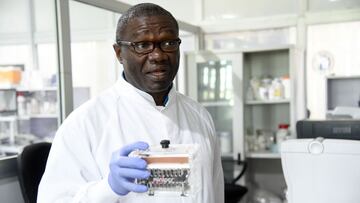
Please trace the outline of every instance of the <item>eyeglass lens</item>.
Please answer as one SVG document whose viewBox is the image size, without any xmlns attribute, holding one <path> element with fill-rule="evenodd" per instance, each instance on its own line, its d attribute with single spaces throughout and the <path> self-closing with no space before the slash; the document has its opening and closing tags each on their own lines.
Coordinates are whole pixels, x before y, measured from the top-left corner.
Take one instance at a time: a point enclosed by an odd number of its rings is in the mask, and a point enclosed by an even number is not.
<svg viewBox="0 0 360 203">
<path fill-rule="evenodd" d="M 159 45 L 160 49 L 165 52 L 173 52 L 177 50 L 178 50 L 179 46 L 181 41 L 178 39 L 176 40 L 169 40 L 156 43 L 157 42 L 139 42 L 133 43 L 133 46 L 136 52 L 141 53 L 149 53 L 153 51 L 156 45 Z"/>
</svg>

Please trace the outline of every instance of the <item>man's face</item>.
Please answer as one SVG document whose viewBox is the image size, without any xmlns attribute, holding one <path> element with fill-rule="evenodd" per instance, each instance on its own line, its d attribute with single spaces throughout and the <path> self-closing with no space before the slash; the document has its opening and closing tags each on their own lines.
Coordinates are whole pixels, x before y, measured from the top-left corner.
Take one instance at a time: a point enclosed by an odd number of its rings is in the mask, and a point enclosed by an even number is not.
<svg viewBox="0 0 360 203">
<path fill-rule="evenodd" d="M 125 76 L 127 81 L 139 89 L 151 94 L 163 93 L 167 91 L 173 80 L 178 70 L 180 54 L 179 55 L 179 50 L 172 52 L 163 52 L 157 44 L 151 53 L 145 54 L 139 54 L 134 51 L 132 47 L 114 45 L 115 51 L 120 62 L 123 64 Z M 132 19 L 128 24 L 122 36 L 122 41 L 139 42 L 147 41 L 154 42 L 160 42 L 166 40 L 178 39 L 178 31 L 176 27 L 169 17 L 165 16 L 151 16 L 149 17 L 140 17 Z"/>
</svg>

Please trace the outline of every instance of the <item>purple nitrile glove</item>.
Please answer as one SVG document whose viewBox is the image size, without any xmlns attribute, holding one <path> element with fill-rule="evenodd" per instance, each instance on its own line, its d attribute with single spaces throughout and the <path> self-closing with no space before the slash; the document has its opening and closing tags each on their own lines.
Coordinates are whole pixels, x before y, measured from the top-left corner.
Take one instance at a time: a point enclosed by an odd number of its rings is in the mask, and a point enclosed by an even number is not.
<svg viewBox="0 0 360 203">
<path fill-rule="evenodd" d="M 111 188 L 116 194 L 121 195 L 126 195 L 130 192 L 136 192 L 138 193 L 145 192 L 149 189 L 146 186 L 133 183 L 135 179 L 145 179 L 150 176 L 150 172 L 146 170 L 147 166 L 146 161 L 140 158 L 134 157 L 127 157 L 131 152 L 135 150 L 145 150 L 150 146 L 144 142 L 136 142 L 134 143 L 123 147 L 119 150 L 115 151 L 112 155 L 110 163 L 110 170 L 108 178 L 108 182 Z"/>
</svg>

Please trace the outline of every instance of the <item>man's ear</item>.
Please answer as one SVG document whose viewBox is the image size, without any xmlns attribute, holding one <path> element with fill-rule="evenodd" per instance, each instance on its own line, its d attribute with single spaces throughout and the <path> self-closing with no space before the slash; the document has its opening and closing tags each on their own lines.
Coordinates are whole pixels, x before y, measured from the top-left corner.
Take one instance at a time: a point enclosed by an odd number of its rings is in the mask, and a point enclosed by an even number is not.
<svg viewBox="0 0 360 203">
<path fill-rule="evenodd" d="M 122 52 L 121 54 L 121 47 L 117 44 L 113 44 L 113 47 L 116 54 L 116 56 L 120 63 L 123 64 L 123 60 L 121 56 Z"/>
</svg>

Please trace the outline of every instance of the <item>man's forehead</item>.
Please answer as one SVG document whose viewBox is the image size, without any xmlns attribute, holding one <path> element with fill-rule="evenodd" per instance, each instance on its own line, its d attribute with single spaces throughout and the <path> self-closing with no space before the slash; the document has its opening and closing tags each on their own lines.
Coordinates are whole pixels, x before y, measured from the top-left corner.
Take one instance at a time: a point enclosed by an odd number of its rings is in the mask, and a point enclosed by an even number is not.
<svg viewBox="0 0 360 203">
<path fill-rule="evenodd" d="M 178 34 L 178 30 L 176 25 L 172 19 L 170 17 L 166 16 L 143 16 L 139 17 L 135 17 L 129 21 L 127 26 L 126 31 L 130 32 L 131 36 L 134 37 L 152 32 L 157 32 L 161 33 L 163 32 L 176 35 Z"/>
<path fill-rule="evenodd" d="M 178 35 L 177 34 L 176 30 L 173 29 L 165 26 L 161 27 L 159 25 L 158 29 L 154 30 L 148 27 L 142 27 L 138 29 L 134 32 L 131 33 L 132 38 L 133 37 L 136 37 L 149 34 L 158 34 L 165 33 L 174 35 Z"/>
</svg>

